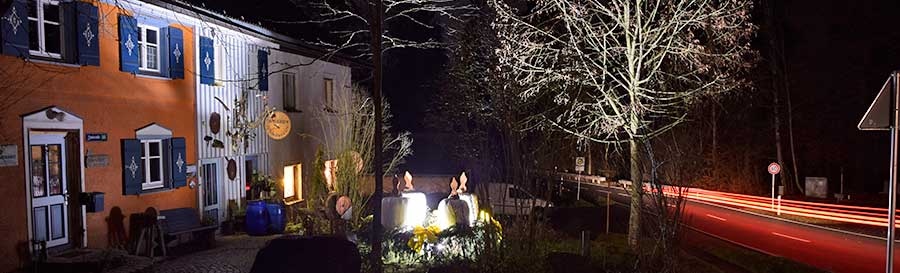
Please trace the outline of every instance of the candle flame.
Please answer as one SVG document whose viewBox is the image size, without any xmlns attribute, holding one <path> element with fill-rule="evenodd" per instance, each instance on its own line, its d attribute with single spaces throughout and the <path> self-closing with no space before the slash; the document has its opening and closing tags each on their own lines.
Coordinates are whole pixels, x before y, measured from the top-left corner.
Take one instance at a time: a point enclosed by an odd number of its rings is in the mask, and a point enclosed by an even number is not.
<svg viewBox="0 0 900 273">
<path fill-rule="evenodd" d="M 466 184 L 468 179 L 464 171 L 461 175 L 460 178 L 460 182 L 459 191 L 460 193 L 465 192 L 466 192 L 467 189 Z"/>
<path fill-rule="evenodd" d="M 455 177 L 453 177 L 451 182 L 450 184 L 451 190 L 450 195 L 452 196 L 457 194 L 458 184 L 458 183 Z"/>
<path fill-rule="evenodd" d="M 404 180 L 406 183 L 405 187 L 405 191 L 411 191 L 415 190 L 412 182 L 413 178 L 411 174 L 407 171 L 406 171 L 404 176 Z"/>
</svg>

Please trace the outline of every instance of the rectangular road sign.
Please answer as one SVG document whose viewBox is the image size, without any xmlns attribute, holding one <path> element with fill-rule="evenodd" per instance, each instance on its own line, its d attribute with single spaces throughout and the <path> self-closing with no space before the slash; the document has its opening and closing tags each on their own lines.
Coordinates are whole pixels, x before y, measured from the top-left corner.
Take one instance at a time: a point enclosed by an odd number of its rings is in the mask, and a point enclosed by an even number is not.
<svg viewBox="0 0 900 273">
<path fill-rule="evenodd" d="M 585 157 L 576 157 L 575 171 L 579 172 L 583 172 L 585 169 Z"/>
</svg>

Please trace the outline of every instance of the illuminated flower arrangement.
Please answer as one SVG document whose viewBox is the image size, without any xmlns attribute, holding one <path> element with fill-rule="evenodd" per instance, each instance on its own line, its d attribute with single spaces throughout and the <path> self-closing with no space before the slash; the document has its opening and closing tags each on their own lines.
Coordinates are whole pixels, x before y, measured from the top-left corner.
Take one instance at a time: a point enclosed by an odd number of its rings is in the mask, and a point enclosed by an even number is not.
<svg viewBox="0 0 900 273">
<path fill-rule="evenodd" d="M 436 226 L 431 225 L 427 228 L 420 226 L 416 226 L 413 230 L 413 235 L 407 242 L 407 246 L 416 252 L 421 252 L 423 247 L 426 242 L 430 244 L 437 242 L 437 234 L 439 234 L 441 230 Z"/>
<path fill-rule="evenodd" d="M 475 260 L 488 244 L 496 246 L 502 238 L 502 228 L 499 222 L 492 217 L 489 212 L 478 208 L 476 195 L 465 192 L 468 178 L 463 172 L 459 180 L 453 179 L 450 184 L 451 194 L 440 202 L 437 210 L 430 210 L 427 205 L 424 193 L 414 191 L 412 175 L 407 172 L 398 186 L 399 196 L 385 197 L 382 202 L 382 222 L 386 231 L 383 248 L 383 260 L 386 265 L 402 267 L 415 267 L 455 260 Z M 363 242 L 360 249 L 364 252 L 371 247 Z"/>
</svg>

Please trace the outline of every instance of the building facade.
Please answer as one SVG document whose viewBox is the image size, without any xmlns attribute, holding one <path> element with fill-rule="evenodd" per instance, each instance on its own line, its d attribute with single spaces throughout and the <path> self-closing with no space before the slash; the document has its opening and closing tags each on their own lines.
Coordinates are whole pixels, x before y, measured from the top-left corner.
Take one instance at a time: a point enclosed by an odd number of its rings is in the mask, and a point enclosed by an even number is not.
<svg viewBox="0 0 900 273">
<path fill-rule="evenodd" d="M 321 149 L 328 150 L 332 140 L 339 132 L 339 128 L 336 109 L 340 108 L 341 101 L 348 97 L 352 91 L 351 70 L 348 65 L 314 59 L 315 56 L 303 56 L 285 49 L 271 51 L 271 67 L 269 100 L 278 110 L 286 112 L 292 121 L 292 133 L 282 140 L 269 139 L 270 145 L 270 171 L 283 185 L 283 195 L 286 204 L 293 204 L 306 199 L 308 193 L 302 190 L 310 187 L 312 172 L 321 169 L 313 166 L 317 151 Z M 334 155 L 326 154 L 325 160 L 333 159 Z"/>
<path fill-rule="evenodd" d="M 238 206 L 243 206 L 255 173 L 264 175 L 268 173 L 269 142 L 262 123 L 266 109 L 271 107 L 268 102 L 268 54 L 279 45 L 243 32 L 236 27 L 225 22 L 209 20 L 198 26 L 197 39 L 200 43 L 198 52 L 199 78 L 196 89 L 197 105 L 197 142 L 199 157 L 198 168 L 200 197 L 198 206 L 202 208 L 204 217 L 209 217 L 220 222 L 228 217 L 228 203 L 233 202 Z M 259 197 L 249 196 L 254 199 Z"/>
<path fill-rule="evenodd" d="M 350 68 L 319 60 L 306 65 L 314 51 L 297 49 L 297 42 L 255 26 L 178 2 L 122 0 L 87 1 L 13 0 L 8 7 L 0 7 L 0 51 L 0 179 L 0 208 L 0 230 L 6 238 L 0 241 L 0 252 L 15 255 L 0 255 L 0 273 L 25 265 L 34 249 L 44 246 L 53 254 L 74 248 L 96 248 L 119 247 L 127 241 L 130 216 L 150 208 L 158 210 L 187 207 L 197 209 L 200 215 L 218 222 L 227 217 L 229 200 L 241 206 L 247 198 L 253 173 L 270 174 L 283 182 L 285 170 L 312 163 L 317 143 L 301 136 L 321 134 L 323 125 L 313 117 L 325 107 L 325 98 L 350 90 Z M 287 138 L 276 140 L 268 138 L 263 127 L 264 113 L 271 109 L 284 110 L 293 120 L 293 130 Z M 298 175 L 289 181 L 293 195 L 287 202 L 302 201 L 302 188 L 309 174 L 297 168 Z M 98 200 L 96 193 L 102 193 L 103 207 L 89 206 Z"/>
<path fill-rule="evenodd" d="M 0 251 L 9 254 L 0 256 L 0 272 L 21 266 L 29 259 L 30 251 L 42 243 L 52 252 L 71 248 L 92 247 L 103 248 L 123 243 L 117 235 L 129 225 L 127 216 L 152 207 L 160 210 L 181 207 L 195 207 L 197 192 L 186 185 L 187 163 L 196 161 L 195 98 L 195 79 L 184 72 L 194 70 L 195 48 L 193 26 L 181 22 L 170 12 L 150 5 L 125 7 L 125 3 L 101 2 L 27 1 L 17 0 L 4 10 L 2 20 L 2 55 L 0 59 L 0 124 L 0 142 L 3 148 L 0 175 L 6 183 L 0 184 L 0 204 L 5 210 L 0 216 L 0 231 L 6 236 L 0 243 Z M 104 207 L 98 212 L 88 211 L 81 197 L 86 192 L 104 192 Z"/>
</svg>

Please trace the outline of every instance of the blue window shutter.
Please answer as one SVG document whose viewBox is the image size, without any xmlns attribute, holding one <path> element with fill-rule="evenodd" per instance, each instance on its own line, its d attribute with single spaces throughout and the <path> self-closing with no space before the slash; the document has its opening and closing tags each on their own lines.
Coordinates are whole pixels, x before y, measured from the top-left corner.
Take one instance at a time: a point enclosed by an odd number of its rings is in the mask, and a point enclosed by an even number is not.
<svg viewBox="0 0 900 273">
<path fill-rule="evenodd" d="M 171 78 L 176 79 L 184 79 L 184 52 L 183 33 L 181 29 L 174 27 L 168 27 L 169 31 L 169 73 Z"/>
<path fill-rule="evenodd" d="M 199 58 L 200 74 L 200 82 L 203 84 L 213 85 L 215 82 L 215 59 L 213 41 L 211 38 L 200 36 L 200 54 Z"/>
<path fill-rule="evenodd" d="M 121 139 L 122 153 L 123 195 L 133 195 L 140 194 L 141 190 L 141 184 L 143 180 L 144 171 L 141 159 L 141 153 L 142 145 L 139 139 Z"/>
<path fill-rule="evenodd" d="M 76 23 L 77 13 L 77 2 L 62 2 L 59 3 L 62 13 L 62 31 L 63 29 L 62 38 L 62 51 L 63 61 L 67 63 L 76 63 L 77 53 L 77 37 L 76 33 L 77 27 Z"/>
<path fill-rule="evenodd" d="M 125 72 L 136 73 L 138 72 L 139 65 L 139 52 L 137 22 L 135 18 L 127 15 L 120 14 L 118 17 L 119 39 L 120 50 L 120 70 Z"/>
<path fill-rule="evenodd" d="M 269 75 L 268 66 L 268 55 L 267 51 L 259 49 L 258 52 L 258 72 L 259 86 L 259 90 L 264 91 L 268 91 L 268 73 Z"/>
<path fill-rule="evenodd" d="M 0 37 L 2 37 L 2 50 L 3 54 L 12 56 L 25 57 L 29 57 L 29 24 L 27 16 L 28 9 L 26 0 L 13 0 L 9 8 L 4 12 L 0 22 Z"/>
<path fill-rule="evenodd" d="M 76 2 L 77 17 L 76 20 L 77 28 L 75 33 L 77 40 L 78 63 L 85 65 L 100 66 L 99 50 L 100 42 L 99 43 L 98 14 L 98 8 L 87 2 Z"/>
<path fill-rule="evenodd" d="M 159 39 L 158 43 L 159 47 L 160 76 L 166 78 L 170 77 L 169 72 L 169 59 L 168 55 L 169 49 L 169 27 L 159 26 Z"/>
<path fill-rule="evenodd" d="M 179 137 L 170 139 L 170 152 L 171 158 L 167 161 L 171 163 L 169 167 L 171 171 L 172 187 L 175 188 L 186 186 L 186 171 L 187 167 L 186 146 L 185 138 Z"/>
</svg>

